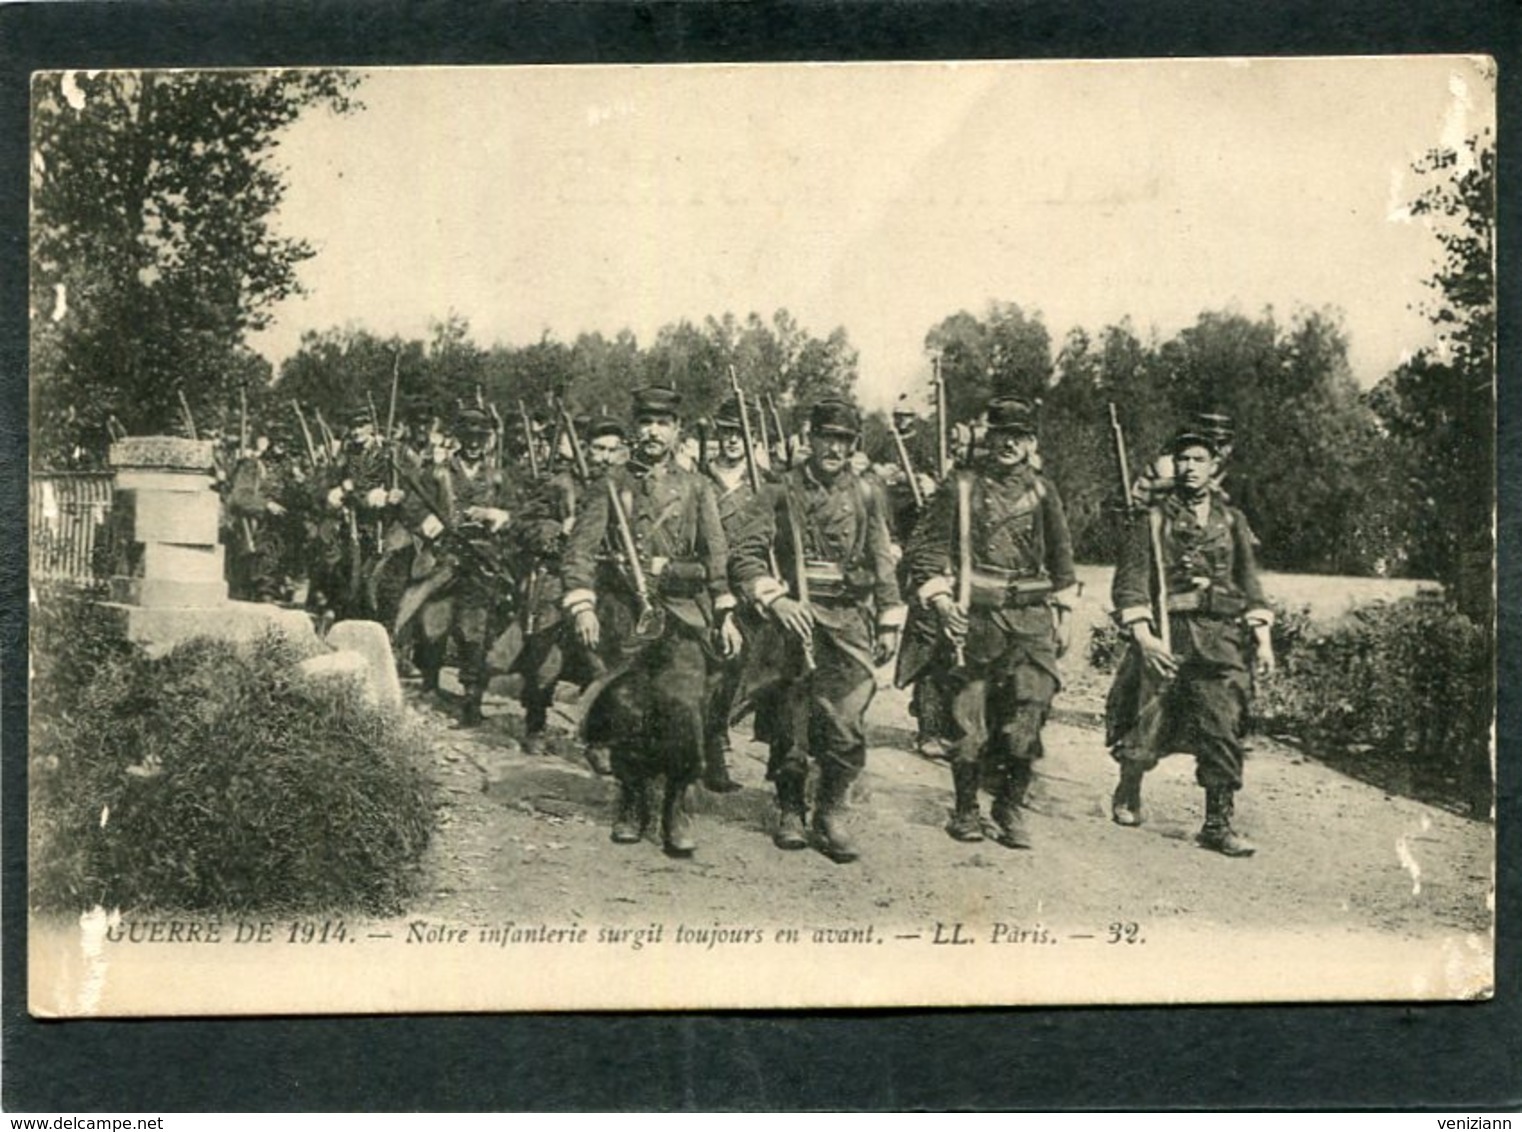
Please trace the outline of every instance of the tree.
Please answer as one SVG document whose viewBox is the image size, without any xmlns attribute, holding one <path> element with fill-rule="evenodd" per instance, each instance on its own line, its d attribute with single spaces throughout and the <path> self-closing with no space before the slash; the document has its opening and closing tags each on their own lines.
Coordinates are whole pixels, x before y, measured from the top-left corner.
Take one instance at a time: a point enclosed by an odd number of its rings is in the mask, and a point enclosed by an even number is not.
<svg viewBox="0 0 1522 1132">
<path fill-rule="evenodd" d="M 946 385 L 948 409 L 954 420 L 976 418 L 993 395 L 1013 395 L 1033 400 L 1042 398 L 1052 378 L 1051 340 L 1038 312 L 1026 313 L 1017 303 L 992 301 L 981 319 L 963 310 L 932 327 L 924 339 L 927 352 L 941 358 L 941 373 Z"/>
<path fill-rule="evenodd" d="M 43 460 L 80 443 L 100 446 L 112 415 L 131 432 L 169 431 L 180 419 L 179 394 L 183 393 L 199 419 L 221 416 L 244 384 L 266 385 L 268 376 L 245 347 L 245 335 L 268 324 L 275 303 L 301 290 L 295 269 L 315 252 L 304 240 L 278 234 L 270 223 L 284 195 L 285 181 L 270 159 L 280 131 L 313 105 L 348 113 L 357 80 L 341 70 L 48 73 L 34 79 L 32 133 L 31 317 L 34 449 Z"/>
<path fill-rule="evenodd" d="M 1495 274 L 1494 269 L 1495 149 L 1488 131 L 1470 138 L 1462 148 L 1432 150 L 1413 168 L 1428 183 L 1410 205 L 1410 213 L 1429 222 L 1441 249 L 1441 262 L 1428 281 L 1431 294 L 1423 309 L 1436 331 L 1437 341 L 1397 369 L 1375 388 L 1370 401 L 1393 439 L 1405 451 L 1418 478 L 1410 519 L 1413 566 L 1452 586 L 1461 606 L 1484 624 L 1491 622 L 1495 453 Z"/>
</svg>

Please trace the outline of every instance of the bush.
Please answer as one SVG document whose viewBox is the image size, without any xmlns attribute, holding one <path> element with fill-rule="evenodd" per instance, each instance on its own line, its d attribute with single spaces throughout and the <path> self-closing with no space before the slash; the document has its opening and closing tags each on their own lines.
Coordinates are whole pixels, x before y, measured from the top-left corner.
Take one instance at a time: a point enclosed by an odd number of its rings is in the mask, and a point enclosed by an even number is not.
<svg viewBox="0 0 1522 1132">
<path fill-rule="evenodd" d="M 1364 606 L 1330 626 L 1307 629 L 1297 647 L 1282 658 L 1278 675 L 1259 689 L 1256 710 L 1266 729 L 1293 733 L 1317 745 L 1318 753 L 1342 751 L 1365 763 L 1381 762 L 1387 787 L 1466 804 L 1478 812 L 1488 812 L 1490 789 L 1490 739 L 1494 705 L 1492 651 L 1489 635 L 1448 603 L 1426 597 Z"/>
<path fill-rule="evenodd" d="M 298 657 L 282 638 L 272 636 L 250 647 L 209 640 L 190 641 L 157 660 L 113 639 L 84 602 L 65 602 L 35 610 L 32 745 L 31 900 L 37 909 L 75 911 L 93 906 L 165 910 L 297 912 L 352 909 L 375 913 L 397 911 L 416 885 L 419 862 L 434 829 L 433 784 L 424 771 L 426 750 L 412 734 L 364 702 L 352 686 L 303 680 L 292 671 Z"/>
</svg>

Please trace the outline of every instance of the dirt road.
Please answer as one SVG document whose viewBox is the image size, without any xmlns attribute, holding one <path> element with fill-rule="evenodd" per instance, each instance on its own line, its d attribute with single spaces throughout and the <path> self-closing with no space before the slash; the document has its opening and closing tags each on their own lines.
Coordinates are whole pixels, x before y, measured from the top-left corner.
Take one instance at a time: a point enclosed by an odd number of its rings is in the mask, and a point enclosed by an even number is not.
<svg viewBox="0 0 1522 1132">
<path fill-rule="evenodd" d="M 771 845 L 772 797 L 764 778 L 764 749 L 737 730 L 731 771 L 745 789 L 726 796 L 695 790 L 699 850 L 691 860 L 669 860 L 655 841 L 619 847 L 608 840 L 615 785 L 591 772 L 567 733 L 545 755 L 526 757 L 517 746 L 521 718 L 508 698 L 489 697 L 487 726 L 477 731 L 450 731 L 448 709 L 409 692 L 409 699 L 433 735 L 444 792 L 443 829 L 431 854 L 428 892 L 413 912 L 419 916 L 464 923 L 579 919 L 617 923 L 681 917 L 710 922 L 764 915 L 776 923 L 873 921 L 915 925 L 941 921 L 1053 923 L 1105 932 L 1112 924 L 1145 922 L 1153 929 L 1373 933 L 1403 939 L 1471 935 L 1488 931 L 1493 828 L 1351 779 L 1284 745 L 1254 741 L 1237 823 L 1260 847 L 1252 859 L 1231 860 L 1195 846 L 1203 799 L 1187 757 L 1170 758 L 1147 781 L 1148 824 L 1138 829 L 1121 829 L 1107 819 L 1113 770 L 1094 721 L 1103 681 L 1079 671 L 1060 701 L 1031 799 L 1034 851 L 1010 851 L 992 842 L 967 845 L 946 836 L 951 788 L 947 766 L 913 754 L 905 696 L 891 689 L 880 691 L 870 710 L 869 765 L 853 797 L 851 823 L 863 853 L 861 861 L 841 867 L 814 851 L 783 853 Z M 570 705 L 555 723 L 570 730 Z"/>
</svg>

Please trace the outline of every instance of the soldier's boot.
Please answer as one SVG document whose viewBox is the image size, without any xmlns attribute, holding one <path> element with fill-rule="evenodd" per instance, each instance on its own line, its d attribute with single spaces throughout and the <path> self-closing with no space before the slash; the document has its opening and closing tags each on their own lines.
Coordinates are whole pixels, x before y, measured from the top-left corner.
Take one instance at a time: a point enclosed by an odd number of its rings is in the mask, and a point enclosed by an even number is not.
<svg viewBox="0 0 1522 1132">
<path fill-rule="evenodd" d="M 1230 857 L 1246 857 L 1254 854 L 1257 848 L 1248 840 L 1232 828 L 1231 820 L 1234 812 L 1234 791 L 1228 787 L 1206 787 L 1206 816 L 1204 824 L 1196 839 L 1201 846 Z"/>
<path fill-rule="evenodd" d="M 547 711 L 537 698 L 525 697 L 524 736 L 521 746 L 524 754 L 532 756 L 543 755 L 546 747 Z"/>
<path fill-rule="evenodd" d="M 820 850 L 836 863 L 848 863 L 858 859 L 859 851 L 844 829 L 843 810 L 850 785 L 856 774 L 834 763 L 825 763 L 822 767 L 818 788 L 813 823 L 813 830 Z"/>
<path fill-rule="evenodd" d="M 1112 819 L 1116 824 L 1127 827 L 1140 826 L 1144 820 L 1141 792 L 1145 768 L 1133 760 L 1123 759 L 1120 763 L 1120 779 L 1112 797 Z"/>
<path fill-rule="evenodd" d="M 776 790 L 779 813 L 778 825 L 773 837 L 774 843 L 780 850 L 800 850 L 809 846 L 805 826 L 806 809 L 805 792 L 805 776 L 794 773 L 783 773 L 776 777 Z"/>
<path fill-rule="evenodd" d="M 459 720 L 458 727 L 464 729 L 476 728 L 484 723 L 483 701 L 484 697 L 484 688 L 474 688 L 466 690 Z"/>
<path fill-rule="evenodd" d="M 597 775 L 606 777 L 612 775 L 612 769 L 610 751 L 604 744 L 588 744 L 585 749 L 585 756 L 591 768 Z"/>
<path fill-rule="evenodd" d="M 693 820 L 688 807 L 689 783 L 674 783 L 668 779 L 665 785 L 662 815 L 663 846 L 667 854 L 674 857 L 690 857 L 697 848 L 693 828 Z"/>
<path fill-rule="evenodd" d="M 952 770 L 955 795 L 955 811 L 946 829 L 951 838 L 965 842 L 981 842 L 984 838 L 978 797 L 981 769 L 977 762 L 960 761 L 953 764 Z"/>
<path fill-rule="evenodd" d="M 610 838 L 618 844 L 635 844 L 641 841 L 650 820 L 647 783 L 643 780 L 628 780 L 620 779 L 618 806 Z"/>
<path fill-rule="evenodd" d="M 740 790 L 741 786 L 731 778 L 727 765 L 727 756 L 729 752 L 729 742 L 725 741 L 710 741 L 705 751 L 705 763 L 702 781 L 705 788 L 714 793 L 728 793 Z"/>
<path fill-rule="evenodd" d="M 997 840 L 1003 846 L 1014 849 L 1031 849 L 1033 843 L 1025 823 L 1022 811 L 1032 776 L 1032 767 L 1030 761 L 1021 759 L 1012 761 L 1000 786 L 999 792 L 992 808 L 992 817 L 997 830 Z"/>
</svg>

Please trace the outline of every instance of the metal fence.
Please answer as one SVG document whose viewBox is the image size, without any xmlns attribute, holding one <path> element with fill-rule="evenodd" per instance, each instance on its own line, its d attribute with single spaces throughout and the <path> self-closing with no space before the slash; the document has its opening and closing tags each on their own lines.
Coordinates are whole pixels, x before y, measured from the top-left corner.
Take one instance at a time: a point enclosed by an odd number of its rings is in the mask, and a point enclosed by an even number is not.
<svg viewBox="0 0 1522 1132">
<path fill-rule="evenodd" d="M 30 564 L 32 582 L 96 585 L 105 581 L 98 573 L 98 552 L 103 548 L 106 519 L 111 507 L 113 478 L 110 472 L 45 472 L 32 475 L 29 496 Z"/>
</svg>

